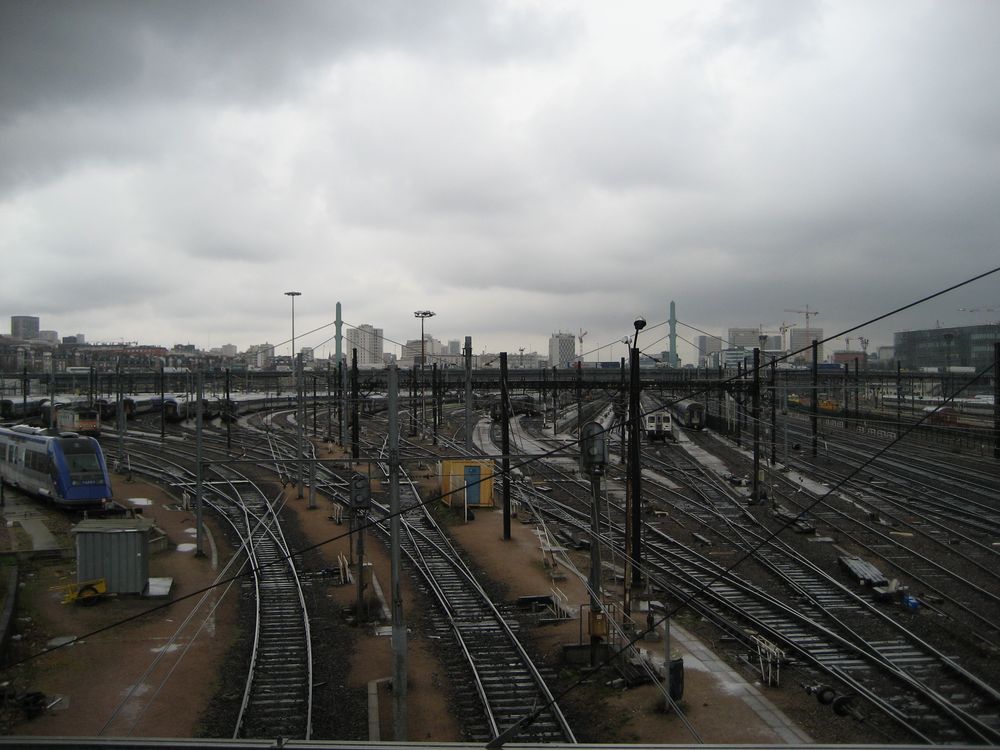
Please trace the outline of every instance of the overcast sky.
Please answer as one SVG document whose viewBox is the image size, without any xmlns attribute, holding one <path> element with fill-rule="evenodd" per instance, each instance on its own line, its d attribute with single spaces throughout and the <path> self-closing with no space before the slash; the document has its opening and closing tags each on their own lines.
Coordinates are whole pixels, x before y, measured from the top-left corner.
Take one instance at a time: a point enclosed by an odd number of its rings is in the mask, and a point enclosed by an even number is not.
<svg viewBox="0 0 1000 750">
<path fill-rule="evenodd" d="M 337 300 L 348 324 L 372 323 L 396 342 L 420 336 L 414 310 L 434 310 L 425 330 L 444 341 L 472 334 L 475 351 L 546 351 L 550 333 L 588 331 L 583 348 L 618 358 L 636 315 L 662 324 L 674 299 L 679 320 L 715 334 L 733 326 L 803 324 L 806 304 L 829 335 L 1000 265 L 1000 3 L 992 0 L 622 2 L 322 1 L 310 2 L 3 1 L 0 5 L 0 315 L 38 315 L 43 328 L 98 340 L 212 346 L 286 342 L 291 332 L 289 290 L 297 290 L 296 332 L 302 345 L 319 347 L 334 331 L 302 334 L 332 321 Z M 877 344 L 892 344 L 892 331 L 1000 320 L 1000 273 L 861 332 Z M 662 325 L 639 338 L 642 349 L 665 349 Z"/>
</svg>

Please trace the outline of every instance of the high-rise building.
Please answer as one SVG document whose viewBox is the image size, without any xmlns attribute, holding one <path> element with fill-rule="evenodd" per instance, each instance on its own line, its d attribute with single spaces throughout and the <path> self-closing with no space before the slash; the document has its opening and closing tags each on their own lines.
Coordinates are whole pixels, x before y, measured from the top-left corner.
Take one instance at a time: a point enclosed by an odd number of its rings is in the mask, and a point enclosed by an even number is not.
<svg viewBox="0 0 1000 750">
<path fill-rule="evenodd" d="M 792 358 L 792 363 L 811 363 L 811 345 L 813 340 L 822 341 L 824 336 L 823 329 L 817 328 L 794 328 L 789 331 L 789 346 L 790 352 L 800 352 Z M 817 353 L 818 361 L 822 362 L 824 357 L 822 344 L 819 344 Z"/>
<path fill-rule="evenodd" d="M 551 335 L 549 341 L 549 366 L 564 368 L 572 365 L 576 359 L 576 336 L 571 333 L 566 333 L 558 332 Z"/>
<path fill-rule="evenodd" d="M 11 337 L 23 340 L 32 340 L 38 337 L 40 326 L 40 318 L 32 316 L 11 316 Z"/>
<path fill-rule="evenodd" d="M 271 363 L 274 357 L 274 346 L 267 343 L 257 345 L 253 345 L 249 347 L 246 353 L 248 362 L 254 367 L 261 369 L 265 369 L 271 366 Z"/>
<path fill-rule="evenodd" d="M 760 333 L 758 328 L 730 328 L 727 333 L 728 347 L 735 349 L 742 348 L 750 351 L 760 345 L 759 338 Z"/>
<path fill-rule="evenodd" d="M 226 344 L 221 347 L 221 354 L 225 357 L 232 358 L 237 355 L 238 349 L 236 345 L 230 344 Z"/>
<path fill-rule="evenodd" d="M 458 340 L 449 340 L 448 343 L 447 353 L 450 355 L 461 355 L 461 342 Z"/>
<path fill-rule="evenodd" d="M 36 339 L 53 344 L 59 344 L 59 339 L 58 332 L 51 330 L 41 330 L 37 332 Z"/>
<path fill-rule="evenodd" d="M 712 354 L 722 351 L 722 342 L 720 338 L 716 336 L 706 335 L 698 335 L 695 340 L 698 351 L 698 365 L 705 366 Z"/>
<path fill-rule="evenodd" d="M 369 324 L 362 324 L 354 328 L 348 328 L 346 335 L 346 354 L 347 364 L 351 363 L 351 349 L 357 349 L 357 360 L 359 368 L 383 368 L 383 350 L 384 346 L 383 329 L 377 329 Z"/>
</svg>

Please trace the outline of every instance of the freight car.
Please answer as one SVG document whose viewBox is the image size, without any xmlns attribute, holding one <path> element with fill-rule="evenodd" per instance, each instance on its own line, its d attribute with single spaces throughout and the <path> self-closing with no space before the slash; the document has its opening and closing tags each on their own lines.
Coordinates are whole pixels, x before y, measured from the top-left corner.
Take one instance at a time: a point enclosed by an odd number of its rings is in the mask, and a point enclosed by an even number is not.
<svg viewBox="0 0 1000 750">
<path fill-rule="evenodd" d="M 0 478 L 5 483 L 19 488 L 31 494 L 49 499 L 59 506 L 70 507 L 85 507 L 98 505 L 112 497 L 111 484 L 102 450 L 95 439 L 72 434 L 61 435 L 39 428 L 19 426 L 9 429 L 0 427 Z"/>
</svg>

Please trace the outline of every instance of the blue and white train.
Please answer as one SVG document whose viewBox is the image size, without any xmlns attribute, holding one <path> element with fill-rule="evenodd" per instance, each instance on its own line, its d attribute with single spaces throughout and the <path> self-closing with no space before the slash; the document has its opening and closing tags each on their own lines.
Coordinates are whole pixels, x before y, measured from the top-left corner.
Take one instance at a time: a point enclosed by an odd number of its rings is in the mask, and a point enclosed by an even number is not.
<svg viewBox="0 0 1000 750">
<path fill-rule="evenodd" d="M 86 507 L 98 505 L 112 498 L 111 483 L 102 450 L 95 439 L 71 433 L 59 435 L 43 429 L 24 426 L 0 429 L 0 477 L 4 483 L 16 487 L 28 493 L 49 499 L 57 505 L 65 507 Z"/>
</svg>

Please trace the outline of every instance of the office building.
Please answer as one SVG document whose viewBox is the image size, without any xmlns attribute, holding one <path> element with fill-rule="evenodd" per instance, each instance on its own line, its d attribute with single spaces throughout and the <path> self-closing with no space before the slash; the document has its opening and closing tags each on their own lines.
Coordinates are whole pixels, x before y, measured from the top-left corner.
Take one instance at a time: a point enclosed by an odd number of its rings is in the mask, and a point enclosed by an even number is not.
<svg viewBox="0 0 1000 750">
<path fill-rule="evenodd" d="M 961 367 L 970 367 L 978 371 L 984 370 L 994 363 L 994 345 L 1000 341 L 1000 325 L 994 324 L 929 329 L 894 333 L 894 351 L 896 360 L 906 369 Z"/>
<path fill-rule="evenodd" d="M 551 335 L 549 341 L 549 366 L 563 368 L 573 366 L 576 360 L 576 336 L 571 333 L 566 333 L 558 332 Z"/>
<path fill-rule="evenodd" d="M 32 316 L 11 316 L 11 337 L 23 340 L 33 340 L 38 338 L 40 327 L 40 318 Z"/>
</svg>

